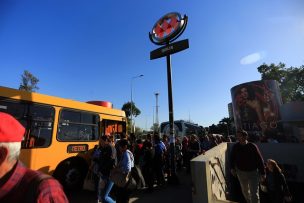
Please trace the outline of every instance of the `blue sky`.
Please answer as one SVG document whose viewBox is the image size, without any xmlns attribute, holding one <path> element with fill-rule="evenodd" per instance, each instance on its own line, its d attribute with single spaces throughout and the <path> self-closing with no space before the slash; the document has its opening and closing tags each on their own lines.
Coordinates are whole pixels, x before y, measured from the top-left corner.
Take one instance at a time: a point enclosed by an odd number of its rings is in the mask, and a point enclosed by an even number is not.
<svg viewBox="0 0 304 203">
<path fill-rule="evenodd" d="M 261 79 L 256 67 L 264 63 L 285 63 L 288 67 L 304 65 L 304 0 L 255 0 L 251 1 L 235 0 L 206 0 L 154 1 L 132 0 L 125 1 L 109 0 L 26 0 L 22 1 L 12 0 L 0 0 L 0 6 L 0 81 L 0 85 L 15 88 L 19 87 L 21 75 L 24 70 L 28 70 L 40 79 L 38 92 L 45 94 L 82 101 L 97 100 L 111 101 L 116 108 L 121 108 L 124 103 L 130 101 L 131 78 L 141 74 L 145 77 L 133 79 L 133 100 L 142 113 L 135 120 L 136 124 L 144 129 L 151 128 L 156 105 L 155 92 L 159 92 L 159 122 L 168 121 L 167 75 L 165 58 L 150 60 L 150 51 L 159 48 L 150 42 L 148 35 L 156 21 L 165 14 L 174 11 L 187 15 L 189 19 L 187 28 L 178 40 L 189 39 L 189 49 L 172 55 L 172 75 L 174 119 L 187 119 L 204 126 L 216 124 L 224 117 L 228 117 L 227 105 L 231 100 L 230 89 L 237 84 Z"/>
</svg>

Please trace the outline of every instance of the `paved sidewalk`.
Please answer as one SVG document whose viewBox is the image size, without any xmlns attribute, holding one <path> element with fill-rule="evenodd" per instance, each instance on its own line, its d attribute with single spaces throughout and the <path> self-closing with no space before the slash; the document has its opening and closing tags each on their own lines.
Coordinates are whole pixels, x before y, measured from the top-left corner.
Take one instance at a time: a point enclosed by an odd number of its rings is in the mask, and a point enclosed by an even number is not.
<svg viewBox="0 0 304 203">
<path fill-rule="evenodd" d="M 186 173 L 183 169 L 177 173 L 180 183 L 177 185 L 166 185 L 162 187 L 155 187 L 153 192 L 137 191 L 133 194 L 131 196 L 129 203 L 191 203 L 192 201 L 191 175 Z M 97 203 L 96 193 L 94 192 L 83 190 L 69 195 L 68 196 L 70 203 Z"/>
<path fill-rule="evenodd" d="M 191 179 L 191 175 L 182 170 L 182 171 L 178 172 L 179 182 L 181 182 L 177 185 L 167 185 L 163 187 L 155 188 L 156 189 L 152 192 L 138 191 L 137 193 L 133 194 L 131 200 L 130 198 L 130 203 L 184 203 L 191 203 L 192 201 L 192 192 Z"/>
</svg>

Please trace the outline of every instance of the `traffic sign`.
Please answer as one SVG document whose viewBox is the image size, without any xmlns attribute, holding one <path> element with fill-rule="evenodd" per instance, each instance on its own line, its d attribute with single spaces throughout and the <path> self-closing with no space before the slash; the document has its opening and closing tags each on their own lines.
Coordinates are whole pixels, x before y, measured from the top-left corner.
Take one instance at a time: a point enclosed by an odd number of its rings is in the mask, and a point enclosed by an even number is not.
<svg viewBox="0 0 304 203">
<path fill-rule="evenodd" d="M 186 40 L 183 40 L 163 46 L 157 49 L 150 52 L 150 60 L 151 60 L 163 57 L 168 55 L 173 54 L 186 49 L 189 48 L 189 43 L 188 39 L 184 39 Z"/>
</svg>

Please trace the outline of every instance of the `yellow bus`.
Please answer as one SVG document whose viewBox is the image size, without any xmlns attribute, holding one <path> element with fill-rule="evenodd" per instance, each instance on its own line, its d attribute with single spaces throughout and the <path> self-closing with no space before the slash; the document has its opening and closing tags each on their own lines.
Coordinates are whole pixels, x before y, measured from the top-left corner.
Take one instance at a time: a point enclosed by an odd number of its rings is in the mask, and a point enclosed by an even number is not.
<svg viewBox="0 0 304 203">
<path fill-rule="evenodd" d="M 113 109 L 111 103 L 101 101 L 81 102 L 42 94 L 23 91 L 0 86 L 0 111 L 8 113 L 15 117 L 27 129 L 23 139 L 20 157 L 21 161 L 27 166 L 32 169 L 41 171 L 45 173 L 51 174 L 61 182 L 65 189 L 70 190 L 81 188 L 90 164 L 90 158 L 94 147 L 98 144 L 99 135 L 114 135 L 115 137 L 126 132 L 126 117 L 124 111 L 117 109 Z"/>
</svg>

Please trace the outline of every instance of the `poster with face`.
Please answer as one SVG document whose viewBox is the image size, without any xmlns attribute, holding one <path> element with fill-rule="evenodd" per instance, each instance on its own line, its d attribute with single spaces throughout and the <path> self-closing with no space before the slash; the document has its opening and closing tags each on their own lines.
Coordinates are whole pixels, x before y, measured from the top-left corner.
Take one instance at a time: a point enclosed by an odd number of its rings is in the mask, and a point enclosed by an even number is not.
<svg viewBox="0 0 304 203">
<path fill-rule="evenodd" d="M 282 105 L 282 101 L 278 85 L 275 80 L 264 80 L 262 81 L 255 81 L 238 85 L 232 88 L 231 91 L 233 110 L 234 118 L 237 129 L 242 129 L 246 130 L 249 134 L 254 135 L 261 136 L 267 132 L 274 131 L 278 126 L 278 122 L 280 118 L 279 106 Z"/>
</svg>

